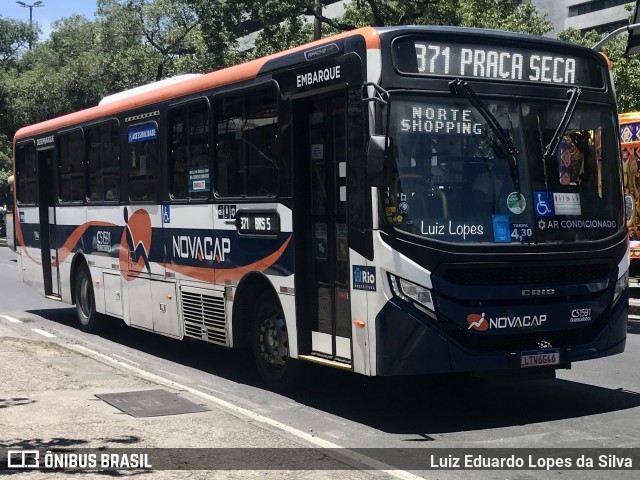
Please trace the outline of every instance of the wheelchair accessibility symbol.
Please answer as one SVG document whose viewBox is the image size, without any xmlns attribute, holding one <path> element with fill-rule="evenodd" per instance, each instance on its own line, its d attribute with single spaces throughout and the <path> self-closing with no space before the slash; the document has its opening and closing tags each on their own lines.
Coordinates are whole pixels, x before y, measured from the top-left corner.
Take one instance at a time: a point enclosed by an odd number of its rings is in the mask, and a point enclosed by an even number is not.
<svg viewBox="0 0 640 480">
<path fill-rule="evenodd" d="M 553 206 L 552 193 L 544 192 L 534 192 L 535 202 L 535 209 L 537 217 L 542 217 L 553 216 L 555 215 Z"/>
</svg>

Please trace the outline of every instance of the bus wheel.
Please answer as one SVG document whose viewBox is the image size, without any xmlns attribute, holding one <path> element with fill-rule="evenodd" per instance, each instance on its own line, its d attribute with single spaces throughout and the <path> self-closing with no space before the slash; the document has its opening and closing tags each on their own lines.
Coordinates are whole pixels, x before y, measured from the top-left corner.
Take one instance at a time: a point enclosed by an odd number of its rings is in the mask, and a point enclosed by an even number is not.
<svg viewBox="0 0 640 480">
<path fill-rule="evenodd" d="M 86 264 L 81 264 L 76 275 L 75 292 L 76 310 L 80 328 L 84 332 L 90 333 L 97 329 L 98 325 L 98 321 L 93 290 L 91 276 L 88 268 Z"/>
<path fill-rule="evenodd" d="M 289 357 L 289 342 L 286 323 L 282 312 L 277 302 L 273 299 L 273 295 L 268 294 L 260 297 L 258 303 L 257 314 L 255 318 L 252 346 L 254 356 L 259 374 L 265 383 L 271 388 L 278 390 L 285 390 L 291 387 L 295 378 L 297 367 L 295 360 Z"/>
</svg>

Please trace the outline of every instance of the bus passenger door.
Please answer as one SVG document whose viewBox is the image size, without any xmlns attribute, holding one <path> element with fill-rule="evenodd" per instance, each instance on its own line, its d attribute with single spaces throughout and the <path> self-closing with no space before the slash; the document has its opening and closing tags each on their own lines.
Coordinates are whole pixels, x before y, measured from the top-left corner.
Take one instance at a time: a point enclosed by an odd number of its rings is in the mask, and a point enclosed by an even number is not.
<svg viewBox="0 0 640 480">
<path fill-rule="evenodd" d="M 347 220 L 346 113 L 346 90 L 338 93 L 294 101 L 293 113 L 295 174 L 299 181 L 294 182 L 294 227 L 296 242 L 296 292 L 298 317 L 301 327 L 300 352 L 349 365 L 351 361 L 351 320 L 349 258 Z M 305 318 L 311 319 L 303 324 Z"/>
<path fill-rule="evenodd" d="M 56 226 L 54 198 L 55 194 L 53 178 L 56 178 L 53 157 L 53 148 L 38 151 L 38 187 L 39 209 L 39 228 L 41 256 L 45 295 L 59 296 L 58 254 L 56 240 Z"/>
</svg>

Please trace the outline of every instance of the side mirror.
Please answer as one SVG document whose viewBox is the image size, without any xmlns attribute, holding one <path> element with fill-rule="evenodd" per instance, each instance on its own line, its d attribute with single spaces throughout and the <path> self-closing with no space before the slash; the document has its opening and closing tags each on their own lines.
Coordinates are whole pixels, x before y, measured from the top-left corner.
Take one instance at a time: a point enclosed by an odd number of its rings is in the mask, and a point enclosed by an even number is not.
<svg viewBox="0 0 640 480">
<path fill-rule="evenodd" d="M 629 29 L 628 40 L 625 55 L 632 55 L 640 53 L 640 28 Z M 636 0 L 636 4 L 634 14 L 629 26 L 636 25 L 640 22 L 640 10 L 639 6 L 640 2 Z"/>
<path fill-rule="evenodd" d="M 367 147 L 367 176 L 370 186 L 383 187 L 387 185 L 387 179 L 386 148 L 385 141 L 387 137 L 384 135 L 371 135 Z M 391 145 L 391 139 L 389 139 L 389 148 Z"/>
</svg>

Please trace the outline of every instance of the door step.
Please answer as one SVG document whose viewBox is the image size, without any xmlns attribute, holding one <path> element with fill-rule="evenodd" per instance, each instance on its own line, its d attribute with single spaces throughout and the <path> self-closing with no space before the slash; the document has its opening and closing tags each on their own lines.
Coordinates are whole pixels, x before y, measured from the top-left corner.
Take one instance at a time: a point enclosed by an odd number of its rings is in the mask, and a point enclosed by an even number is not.
<svg viewBox="0 0 640 480">
<path fill-rule="evenodd" d="M 344 370 L 352 370 L 352 367 L 350 363 L 341 362 L 341 361 L 332 360 L 312 355 L 298 355 L 298 359 L 327 366 Z"/>
<path fill-rule="evenodd" d="M 61 296 L 53 295 L 45 295 L 45 298 L 50 299 L 48 300 L 62 301 Z"/>
</svg>

